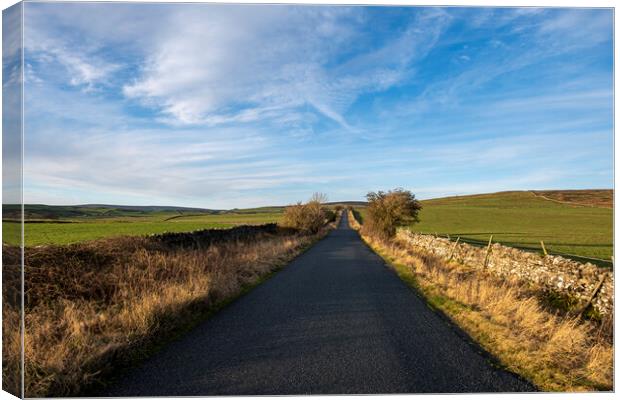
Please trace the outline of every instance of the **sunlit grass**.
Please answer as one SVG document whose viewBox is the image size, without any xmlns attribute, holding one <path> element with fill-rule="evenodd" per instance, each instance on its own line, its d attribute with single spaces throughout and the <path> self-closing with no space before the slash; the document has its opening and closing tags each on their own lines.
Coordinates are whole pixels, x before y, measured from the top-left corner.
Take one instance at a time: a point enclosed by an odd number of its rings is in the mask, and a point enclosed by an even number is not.
<svg viewBox="0 0 620 400">
<path fill-rule="evenodd" d="M 169 232 L 186 232 L 204 229 L 217 228 L 228 228 L 243 224 L 260 224 L 277 222 L 282 215 L 278 213 L 256 213 L 241 214 L 229 213 L 231 214 L 207 215 L 188 215 L 179 216 L 168 214 L 139 217 L 118 217 L 106 219 L 86 220 L 75 219 L 70 223 L 47 222 L 43 223 L 25 223 L 25 241 L 28 246 L 48 244 L 67 244 L 109 237 L 122 236 L 136 236 Z M 3 221 L 3 242 L 15 245 L 19 243 L 19 223 Z"/>
</svg>

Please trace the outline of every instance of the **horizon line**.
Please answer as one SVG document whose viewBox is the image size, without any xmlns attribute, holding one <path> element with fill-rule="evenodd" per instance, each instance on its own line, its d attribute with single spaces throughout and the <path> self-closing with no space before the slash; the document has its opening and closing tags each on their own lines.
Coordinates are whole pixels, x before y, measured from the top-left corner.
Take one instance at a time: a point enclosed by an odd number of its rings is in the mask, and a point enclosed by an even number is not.
<svg viewBox="0 0 620 400">
<path fill-rule="evenodd" d="M 160 208 L 178 208 L 206 210 L 213 211 L 222 211 L 239 210 L 259 208 L 268 208 L 287 207 L 296 203 L 292 203 L 283 205 L 267 205 L 243 207 L 223 208 L 213 208 L 194 206 L 170 205 L 134 204 L 91 203 L 69 204 L 28 203 L 23 203 L 24 207 L 37 205 L 55 207 L 103 206 L 112 207 L 137 207 Z M 533 192 L 556 191 L 566 192 L 573 191 L 591 191 L 608 190 L 613 191 L 616 189 L 612 188 L 569 189 L 527 189 L 503 190 L 492 192 L 473 193 L 463 194 L 456 194 L 438 197 L 426 198 L 419 198 L 420 201 L 425 201 L 457 197 L 475 196 L 482 195 L 517 192 Z M 365 200 L 336 200 L 323 203 L 325 204 L 332 204 L 356 202 L 368 202 Z M 17 206 L 23 204 L 21 203 L 2 203 L 2 206 Z"/>
</svg>

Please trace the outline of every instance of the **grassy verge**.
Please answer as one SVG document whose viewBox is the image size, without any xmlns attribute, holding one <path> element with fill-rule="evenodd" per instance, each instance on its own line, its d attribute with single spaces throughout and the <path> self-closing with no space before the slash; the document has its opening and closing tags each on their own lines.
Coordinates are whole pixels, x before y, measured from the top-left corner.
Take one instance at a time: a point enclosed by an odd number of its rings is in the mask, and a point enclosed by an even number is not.
<svg viewBox="0 0 620 400">
<path fill-rule="evenodd" d="M 523 376 L 545 391 L 584 391 L 613 389 L 613 346 L 611 336 L 612 325 L 599 325 L 566 315 L 561 315 L 549 309 L 542 304 L 538 295 L 529 287 L 514 280 L 504 280 L 452 263 L 448 264 L 431 255 L 414 252 L 403 243 L 396 241 L 385 243 L 363 236 L 367 244 L 387 261 L 401 278 L 424 295 L 430 305 L 442 311 L 503 364 L 508 369 Z"/>
<path fill-rule="evenodd" d="M 64 246 L 49 246 L 26 249 L 25 393 L 27 397 L 68 396 L 89 393 L 105 384 L 119 367 L 125 367 L 150 354 L 171 338 L 184 332 L 251 288 L 263 281 L 304 251 L 328 232 L 333 224 L 315 235 L 303 235 L 285 230 L 277 234 L 260 234 L 250 240 L 225 242 L 191 249 L 174 248 L 143 237 L 128 237 L 109 239 Z M 6 348 L 3 354 L 3 363 L 9 369 L 19 364 L 19 348 Z M 16 310 L 8 310 L 3 328 L 18 335 L 17 325 L 19 321 Z M 3 246 L 7 261 L 17 257 L 17 248 Z M 10 337 L 8 343 L 20 343 Z"/>
</svg>

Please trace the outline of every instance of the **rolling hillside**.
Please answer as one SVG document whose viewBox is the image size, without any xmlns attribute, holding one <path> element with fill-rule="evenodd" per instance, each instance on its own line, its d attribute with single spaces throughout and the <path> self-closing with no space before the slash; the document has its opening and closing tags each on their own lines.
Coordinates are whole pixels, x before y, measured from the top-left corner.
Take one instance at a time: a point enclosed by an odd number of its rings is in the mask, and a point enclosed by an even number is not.
<svg viewBox="0 0 620 400">
<path fill-rule="evenodd" d="M 141 217 L 172 214 L 180 215 L 187 214 L 213 214 L 221 212 L 220 210 L 166 206 L 133 206 L 93 204 L 64 206 L 55 206 L 39 204 L 26 204 L 24 207 L 24 216 L 26 220 L 59 220 L 108 218 L 121 217 Z M 17 220 L 20 216 L 21 205 L 9 204 L 3 206 L 3 220 Z"/>
<path fill-rule="evenodd" d="M 577 196 L 567 196 L 568 191 L 543 192 L 558 198 L 578 200 L 583 202 L 587 198 L 587 205 L 572 203 L 561 203 L 543 198 L 537 193 L 522 191 L 451 197 L 422 201 L 423 207 L 420 217 L 420 223 L 413 225 L 412 230 L 424 233 L 434 233 L 456 237 L 483 244 L 493 235 L 493 240 L 511 246 L 537 250 L 541 249 L 540 240 L 544 241 L 546 247 L 549 251 L 610 260 L 613 253 L 613 209 L 591 205 L 606 204 L 604 199 L 611 198 L 610 191 L 588 191 L 587 197 L 583 192 Z"/>
<path fill-rule="evenodd" d="M 420 222 L 409 227 L 413 231 L 428 234 L 449 235 L 454 241 L 457 237 L 472 244 L 486 245 L 492 234 L 494 241 L 510 246 L 541 252 L 541 239 L 550 253 L 569 255 L 576 260 L 591 261 L 603 266 L 610 266 L 613 253 L 613 211 L 611 207 L 613 196 L 613 190 L 594 190 L 566 191 L 517 191 L 449 197 L 425 200 L 421 201 L 423 208 L 420 214 Z M 365 209 L 358 206 L 359 215 L 363 219 L 365 215 Z M 582 259 L 582 257 L 601 259 L 597 260 Z"/>
<path fill-rule="evenodd" d="M 411 229 L 418 232 L 445 235 L 474 243 L 485 244 L 493 234 L 493 240 L 512 246 L 539 251 L 541 239 L 549 251 L 559 253 L 610 260 L 613 252 L 613 190 L 582 190 L 578 191 L 519 191 L 440 198 L 422 201 L 423 209 L 420 215 L 420 223 L 413 225 Z M 226 228 L 241 224 L 257 224 L 280 221 L 284 206 L 226 210 L 156 206 L 123 206 L 101 205 L 63 206 L 26 205 L 26 244 L 33 245 L 52 243 L 66 243 L 120 235 L 139 235 L 172 231 L 178 232 L 209 228 Z M 17 241 L 19 224 L 10 220 L 17 216 L 17 206 L 5 205 L 3 209 L 4 240 L 10 243 Z M 356 207 L 364 215 L 365 202 L 342 202 L 327 203 L 332 207 L 339 205 Z"/>
</svg>

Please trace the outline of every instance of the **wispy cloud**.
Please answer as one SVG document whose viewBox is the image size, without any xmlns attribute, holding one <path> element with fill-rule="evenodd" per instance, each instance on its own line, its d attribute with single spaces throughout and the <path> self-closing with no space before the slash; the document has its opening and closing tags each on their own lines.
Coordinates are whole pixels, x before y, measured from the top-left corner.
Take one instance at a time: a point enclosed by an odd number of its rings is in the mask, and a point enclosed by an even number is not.
<svg viewBox="0 0 620 400">
<path fill-rule="evenodd" d="M 435 43 L 450 17 L 445 12 L 438 10 L 412 15 L 410 23 L 403 32 L 352 56 L 343 56 L 352 42 L 367 40 L 364 10 L 343 8 L 235 7 L 175 13 L 170 20 L 170 31 L 148 57 L 139 78 L 124 87 L 124 94 L 156 107 L 178 122 L 188 124 L 215 124 L 277 117 L 308 106 L 343 127 L 350 128 L 343 114 L 360 94 L 386 89 L 401 82 L 412 61 L 425 55 Z"/>
<path fill-rule="evenodd" d="M 57 65 L 65 70 L 64 77 L 64 81 L 70 85 L 77 86 L 85 90 L 93 90 L 99 85 L 105 85 L 108 78 L 119 69 L 118 65 L 109 62 L 91 53 L 85 49 L 81 48 L 74 49 L 70 44 L 48 37 L 42 37 L 36 34 L 26 35 L 25 46 L 26 52 L 28 52 L 29 66 L 29 75 L 31 82 L 36 82 L 41 80 L 32 70 L 32 63 L 43 63 L 47 65 Z"/>
<path fill-rule="evenodd" d="M 610 10 L 523 8 L 405 8 L 175 4 L 27 3 L 26 84 L 27 140 L 26 201 L 66 203 L 95 202 L 174 204 L 223 208 L 287 203 L 303 199 L 316 190 L 326 191 L 332 199 L 359 199 L 369 190 L 410 187 L 423 197 L 468 192 L 551 187 L 603 187 L 612 185 L 612 27 Z"/>
<path fill-rule="evenodd" d="M 608 12 L 585 10 L 563 10 L 551 12 L 542 8 L 525 8 L 527 9 L 490 10 L 486 9 L 477 15 L 483 16 L 490 36 L 489 48 L 482 47 L 477 51 L 478 57 L 472 62 L 444 78 L 440 77 L 430 82 L 412 102 L 403 102 L 400 106 L 405 114 L 431 110 L 436 107 L 449 106 L 461 103 L 464 98 L 469 98 L 479 90 L 488 91 L 487 85 L 495 81 L 521 73 L 535 77 L 545 74 L 551 81 L 558 78 L 558 69 L 565 69 L 568 76 L 584 74 L 582 69 L 590 67 L 583 63 L 576 63 L 573 57 L 561 58 L 566 55 L 606 43 L 611 46 L 610 35 L 612 23 L 611 16 Z M 502 90 L 509 90 L 530 88 L 524 83 L 519 86 L 507 86 Z M 532 66 L 547 64 L 548 68 L 528 71 Z M 477 27 L 483 23 L 474 19 L 467 21 Z M 571 82 L 576 77 L 572 76 L 566 81 Z"/>
</svg>

